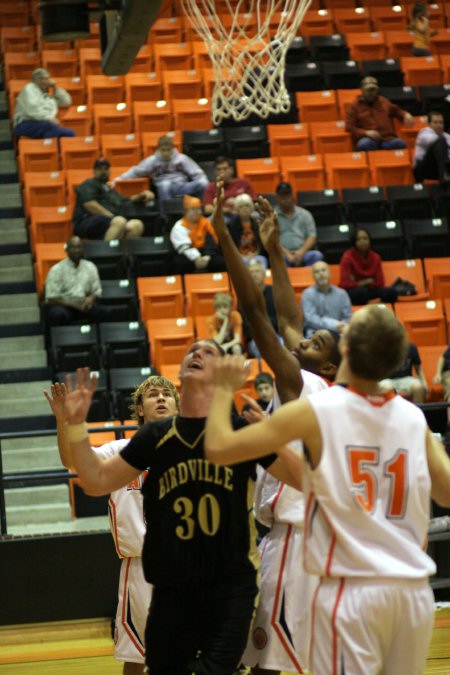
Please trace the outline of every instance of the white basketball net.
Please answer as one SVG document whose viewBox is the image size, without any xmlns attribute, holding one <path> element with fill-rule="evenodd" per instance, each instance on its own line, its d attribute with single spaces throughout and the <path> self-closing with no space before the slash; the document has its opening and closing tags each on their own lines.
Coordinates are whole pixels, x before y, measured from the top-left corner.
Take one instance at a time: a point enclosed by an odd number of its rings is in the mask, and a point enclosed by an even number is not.
<svg viewBox="0 0 450 675">
<path fill-rule="evenodd" d="M 195 30 L 205 42 L 214 70 L 215 83 L 212 100 L 213 121 L 217 126 L 223 119 L 232 117 L 237 121 L 245 120 L 252 112 L 264 119 L 272 114 L 287 113 L 290 108 L 290 99 L 285 86 L 284 75 L 286 53 L 312 0 L 221 0 L 221 15 L 216 13 L 214 0 L 181 0 L 184 11 L 189 18 Z M 274 18 L 277 13 L 277 23 L 274 27 Z"/>
</svg>

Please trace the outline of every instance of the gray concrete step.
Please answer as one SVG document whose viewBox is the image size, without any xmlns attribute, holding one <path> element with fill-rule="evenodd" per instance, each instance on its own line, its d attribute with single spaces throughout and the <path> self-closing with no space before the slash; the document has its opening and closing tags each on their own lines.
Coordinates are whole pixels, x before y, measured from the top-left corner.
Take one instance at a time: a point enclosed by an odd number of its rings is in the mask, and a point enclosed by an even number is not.
<svg viewBox="0 0 450 675">
<path fill-rule="evenodd" d="M 8 450 L 2 449 L 3 469 L 6 472 L 18 473 L 33 470 L 59 470 L 64 468 L 61 462 L 55 440 L 54 446 L 51 448 L 46 447 L 40 448 L 31 448 L 20 450 Z M 3 446 L 5 441 L 2 441 L 2 448 Z"/>
<path fill-rule="evenodd" d="M 15 195 L 21 197 L 22 193 L 20 185 L 17 183 L 4 183 L 0 185 L 0 196 Z M 2 207 L 7 205 L 2 203 Z"/>
<path fill-rule="evenodd" d="M 28 239 L 27 234 L 25 229 L 14 230 L 13 228 L 5 230 L 2 230 L 0 225 L 0 245 L 5 244 L 23 244 L 27 243 Z M 0 177 L 1 175 L 1 168 L 0 170 Z"/>
<path fill-rule="evenodd" d="M 16 383 L 0 384 L 0 401 L 6 401 L 12 398 L 20 398 L 24 401 L 29 399 L 33 399 L 40 396 L 45 401 L 43 394 L 44 390 L 50 391 L 51 382 L 47 380 L 42 380 L 40 381 L 34 381 L 26 383 Z"/>
<path fill-rule="evenodd" d="M 20 366 L 20 369 L 29 368 L 43 368 L 47 367 L 47 352 L 44 350 L 37 350 L 33 351 L 26 351 L 8 352 L 7 358 L 0 360 L 0 371 L 11 370 L 11 366 L 16 367 Z"/>
<path fill-rule="evenodd" d="M 8 534 L 18 536 L 28 536 L 48 534 L 56 534 L 99 531 L 103 532 L 109 530 L 109 522 L 107 516 L 94 516 L 96 517 L 79 518 L 74 520 L 61 522 L 36 524 L 28 524 L 10 525 L 8 522 Z"/>
<path fill-rule="evenodd" d="M 36 335 L 32 336 L 27 336 L 7 338 L 0 338 L 0 354 L 4 354 L 18 351 L 23 352 L 28 352 L 45 349 L 45 341 L 43 335 Z"/>
<path fill-rule="evenodd" d="M 56 434 L 49 436 L 32 436 L 24 438 L 14 438 L 4 439 L 2 442 L 3 451 L 16 452 L 33 449 L 38 451 L 57 448 L 57 438 Z M 42 392 L 46 388 L 45 383 L 42 383 Z"/>
<path fill-rule="evenodd" d="M 32 264 L 32 258 L 30 253 L 20 253 L 18 254 L 4 255 L 0 257 L 0 270 L 11 269 L 15 269 L 24 267 L 29 268 Z"/>
<path fill-rule="evenodd" d="M 15 162 L 17 166 L 15 151 L 11 149 L 7 150 L 0 150 L 0 161 L 7 161 L 11 160 Z M 0 97 L 3 92 L 0 91 Z"/>
<path fill-rule="evenodd" d="M 69 489 L 67 484 L 55 484 L 45 486 L 16 488 L 5 490 L 5 499 L 6 507 L 19 507 L 23 506 L 34 507 L 40 505 L 48 505 L 54 503 L 65 503 L 69 498 Z"/>
<path fill-rule="evenodd" d="M 3 255 L 0 259 L 0 283 L 6 283 L 28 281 L 34 281 L 34 276 L 33 269 L 31 263 L 27 266 L 18 267 L 16 268 L 12 267 L 2 268 L 2 257 L 7 257 Z"/>
<path fill-rule="evenodd" d="M 69 502 L 66 503 L 35 505 L 32 509 L 28 506 L 6 508 L 6 514 L 7 526 L 14 526 L 22 524 L 33 524 L 63 522 L 72 520 L 72 514 Z"/>
<path fill-rule="evenodd" d="M 0 231 L 18 230 L 22 231 L 22 229 L 26 231 L 26 223 L 24 218 L 0 218 Z"/>
<path fill-rule="evenodd" d="M 49 415 L 49 408 L 46 400 L 43 396 L 33 398 L 28 396 L 25 400 L 23 397 L 15 398 L 10 398 L 6 400 L 2 400 L 0 412 L 0 418 L 21 418 L 25 415 L 30 416 Z"/>
<path fill-rule="evenodd" d="M 35 322 L 40 322 L 40 312 L 39 307 L 21 308 L 17 309 L 13 307 L 9 309 L 0 309 L 0 325 L 5 324 L 23 324 Z"/>
<path fill-rule="evenodd" d="M 10 308 L 11 308 L 12 303 L 15 309 L 33 308 L 38 306 L 38 298 L 37 293 L 19 293 L 13 295 L 13 303 L 11 295 L 0 295 L 0 310 Z"/>
</svg>

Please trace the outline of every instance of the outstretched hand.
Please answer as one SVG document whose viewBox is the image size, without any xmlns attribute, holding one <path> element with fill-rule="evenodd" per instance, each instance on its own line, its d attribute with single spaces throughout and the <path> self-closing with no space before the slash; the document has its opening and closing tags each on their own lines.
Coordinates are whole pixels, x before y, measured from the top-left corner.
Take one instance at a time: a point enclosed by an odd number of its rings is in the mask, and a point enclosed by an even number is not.
<svg viewBox="0 0 450 675">
<path fill-rule="evenodd" d="M 92 399 L 97 383 L 97 376 L 90 372 L 89 368 L 79 368 L 76 372 L 76 385 L 74 386 L 70 373 L 66 377 L 66 396 L 64 406 L 64 414 L 68 424 L 79 424 L 85 422 L 87 417 Z"/>
<path fill-rule="evenodd" d="M 221 234 L 226 231 L 226 227 L 224 218 L 223 214 L 224 194 L 224 185 L 222 180 L 218 180 L 216 184 L 216 196 L 214 200 L 213 205 L 212 224 L 217 236 L 220 238 Z"/>
<path fill-rule="evenodd" d="M 58 421 L 65 422 L 65 412 L 64 408 L 66 397 L 66 387 L 64 383 L 58 383 L 58 382 L 51 385 L 51 397 L 46 390 L 44 394 L 50 406 L 53 413 Z"/>
<path fill-rule="evenodd" d="M 267 417 L 265 413 L 255 399 L 245 394 L 241 394 L 242 397 L 246 402 L 249 407 L 248 409 L 242 411 L 242 415 L 246 421 L 250 424 L 262 421 Z"/>
<path fill-rule="evenodd" d="M 267 249 L 274 245 L 278 245 L 280 241 L 280 233 L 278 220 L 277 216 L 268 200 L 260 196 L 259 196 L 256 203 L 256 207 L 263 220 L 259 223 L 259 232 L 262 243 L 265 249 Z"/>
<path fill-rule="evenodd" d="M 215 386 L 235 391 L 243 387 L 249 376 L 251 363 L 242 356 L 234 355 L 227 355 L 217 360 L 214 367 L 214 373 L 213 380 Z"/>
</svg>

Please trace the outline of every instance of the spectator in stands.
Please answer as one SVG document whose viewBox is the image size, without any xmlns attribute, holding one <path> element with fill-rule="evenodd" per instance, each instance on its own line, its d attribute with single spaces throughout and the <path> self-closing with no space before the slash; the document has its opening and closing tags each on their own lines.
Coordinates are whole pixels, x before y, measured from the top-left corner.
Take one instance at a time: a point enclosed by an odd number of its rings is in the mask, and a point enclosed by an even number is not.
<svg viewBox="0 0 450 675">
<path fill-rule="evenodd" d="M 398 393 L 411 400 L 415 403 L 423 403 L 428 389 L 428 385 L 421 363 L 419 352 L 415 344 L 409 343 L 406 357 L 404 362 L 401 367 L 387 378 L 382 380 L 379 385 L 386 390 L 393 389 Z"/>
<path fill-rule="evenodd" d="M 226 353 L 235 354 L 242 354 L 242 318 L 239 312 L 233 309 L 233 299 L 231 295 L 227 293 L 216 293 L 214 297 L 214 314 L 207 318 L 207 325 L 212 339 L 219 344 Z"/>
<path fill-rule="evenodd" d="M 261 243 L 259 235 L 258 221 L 255 217 L 255 207 L 253 199 L 250 195 L 244 193 L 236 196 L 235 203 L 236 215 L 233 214 L 228 224 L 231 236 L 245 263 L 249 263 L 252 260 L 257 259 L 266 269 L 268 266 L 268 261 L 266 253 Z"/>
<path fill-rule="evenodd" d="M 196 162 L 186 155 L 179 152 L 174 146 L 173 138 L 167 135 L 159 138 L 156 153 L 146 158 L 137 165 L 131 168 L 120 176 L 117 180 L 149 177 L 157 191 L 161 214 L 163 214 L 163 201 L 171 198 L 188 195 L 202 197 L 208 182 L 206 175 Z"/>
<path fill-rule="evenodd" d="M 303 208 L 298 206 L 294 203 L 292 186 L 287 182 L 280 182 L 276 189 L 276 201 L 275 212 L 278 218 L 280 230 L 280 240 L 287 266 L 292 267 L 305 265 L 310 266 L 319 260 L 323 260 L 323 254 L 314 248 L 316 243 L 316 227 L 314 219 L 311 213 Z"/>
<path fill-rule="evenodd" d="M 304 334 L 306 338 L 311 337 L 317 330 L 326 329 L 339 334 L 349 322 L 352 315 L 351 303 L 348 294 L 342 289 L 330 283 L 330 270 L 328 264 L 324 261 L 318 261 L 312 265 L 312 274 L 315 283 L 302 293 L 301 301 L 304 320 Z"/>
<path fill-rule="evenodd" d="M 437 31 L 431 31 L 428 15 L 428 9 L 427 5 L 421 2 L 416 2 L 412 10 L 412 16 L 411 21 L 408 27 L 409 31 L 414 33 L 414 41 L 412 49 L 412 56 L 427 56 L 431 55 L 431 37 L 437 33 Z"/>
<path fill-rule="evenodd" d="M 172 262 L 172 274 L 181 274 L 198 272 L 213 272 L 226 271 L 225 261 L 220 251 L 216 234 L 209 219 L 202 215 L 201 200 L 195 197 L 185 196 L 184 201 L 185 216 L 176 222 L 170 231 L 170 239 L 175 252 L 175 256 Z"/>
<path fill-rule="evenodd" d="M 274 381 L 272 376 L 267 372 L 260 372 L 255 378 L 254 383 L 254 387 L 258 395 L 256 401 L 263 411 L 267 409 L 274 395 Z M 251 409 L 248 403 L 243 406 L 242 412 L 244 412 Z"/>
<path fill-rule="evenodd" d="M 83 246 L 80 238 L 75 236 L 68 240 L 65 246 L 67 257 L 53 266 L 48 273 L 45 285 L 45 311 L 46 323 L 50 326 L 68 325 L 74 323 L 98 323 L 109 320 L 110 308 L 95 302 L 101 296 L 102 290 L 98 270 L 94 263 L 83 258 Z"/>
<path fill-rule="evenodd" d="M 14 127 L 13 132 L 16 137 L 22 136 L 36 139 L 45 138 L 75 136 L 75 131 L 62 127 L 57 117 L 58 108 L 65 108 L 70 106 L 72 102 L 70 94 L 53 82 L 48 71 L 43 68 L 37 68 L 32 72 L 31 80 L 20 92 L 16 100 L 13 122 Z"/>
<path fill-rule="evenodd" d="M 276 333 L 278 331 L 278 325 L 272 287 L 271 285 L 266 283 L 266 269 L 259 260 L 254 259 L 249 262 L 248 267 L 250 273 L 257 286 L 263 294 L 265 302 L 267 314 Z M 243 311 L 239 308 L 243 321 L 243 331 L 249 356 L 260 359 L 261 356 L 255 341 L 248 321 Z"/>
<path fill-rule="evenodd" d="M 450 402 L 450 346 L 449 344 L 444 353 L 439 357 L 436 368 L 436 373 L 433 379 L 433 384 L 442 384 L 444 395 L 444 401 Z M 447 407 L 447 425 L 445 435 L 445 443 L 450 444 L 450 407 Z"/>
<path fill-rule="evenodd" d="M 412 126 L 414 122 L 413 118 L 409 113 L 379 94 L 378 80 L 371 76 L 366 76 L 361 82 L 361 93 L 347 109 L 346 118 L 346 130 L 351 133 L 355 149 L 362 151 L 369 151 L 381 149 L 402 149 L 407 147 L 406 143 L 396 136 L 393 119 L 396 118 L 408 126 Z"/>
<path fill-rule="evenodd" d="M 414 175 L 417 182 L 423 182 L 424 179 L 437 179 L 444 183 L 450 182 L 450 135 L 444 131 L 444 118 L 441 112 L 431 110 L 428 114 L 428 125 L 420 130 L 416 138 L 414 157 Z"/>
<path fill-rule="evenodd" d="M 110 161 L 101 157 L 95 161 L 93 168 L 93 178 L 88 179 L 76 187 L 76 203 L 73 216 L 74 233 L 82 238 L 95 240 L 102 239 L 109 240 L 113 239 L 134 238 L 142 236 L 144 229 L 144 225 L 142 221 L 134 218 L 129 220 L 122 214 L 127 204 L 131 202 L 144 202 L 151 201 L 153 197 L 152 193 L 146 190 L 129 198 L 124 197 L 109 184 L 110 170 Z"/>
<path fill-rule="evenodd" d="M 223 210 L 225 214 L 235 213 L 235 200 L 238 195 L 243 194 L 248 194 L 254 201 L 256 198 L 256 194 L 250 182 L 244 178 L 239 178 L 234 176 L 233 160 L 222 156 L 218 156 L 215 161 L 216 180 L 221 180 L 224 182 L 224 201 Z M 209 215 L 213 212 L 213 203 L 216 193 L 216 181 L 209 183 L 205 191 L 203 198 L 203 202 L 205 213 Z"/>
<path fill-rule="evenodd" d="M 366 305 L 370 300 L 378 298 L 381 302 L 388 303 L 396 302 L 397 294 L 393 288 L 386 287 L 383 273 L 381 257 L 371 249 L 371 242 L 369 233 L 364 228 L 357 228 L 353 233 L 351 239 L 352 247 L 343 254 L 340 263 L 340 287 L 345 289 L 349 295 L 353 305 Z"/>
</svg>

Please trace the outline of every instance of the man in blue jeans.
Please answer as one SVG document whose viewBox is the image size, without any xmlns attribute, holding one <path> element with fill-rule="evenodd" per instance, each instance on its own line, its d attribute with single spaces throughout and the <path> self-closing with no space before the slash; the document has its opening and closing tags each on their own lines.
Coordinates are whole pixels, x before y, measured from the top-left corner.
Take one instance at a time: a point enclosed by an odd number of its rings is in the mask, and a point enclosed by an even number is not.
<svg viewBox="0 0 450 675">
<path fill-rule="evenodd" d="M 407 147 L 406 143 L 395 135 L 394 118 L 396 118 L 408 126 L 412 126 L 414 122 L 413 118 L 409 112 L 403 110 L 398 106 L 379 94 L 378 80 L 371 76 L 366 76 L 361 82 L 361 93 L 347 109 L 346 118 L 346 131 L 351 133 L 355 151 L 369 151 L 381 149 L 403 149 Z"/>
<path fill-rule="evenodd" d="M 14 134 L 18 137 L 23 136 L 36 139 L 70 136 L 75 136 L 75 131 L 62 127 L 57 117 L 58 109 L 69 107 L 72 102 L 71 95 L 53 82 L 48 71 L 43 68 L 37 68 L 32 72 L 31 81 L 21 91 L 17 97 L 14 114 Z"/>
</svg>

